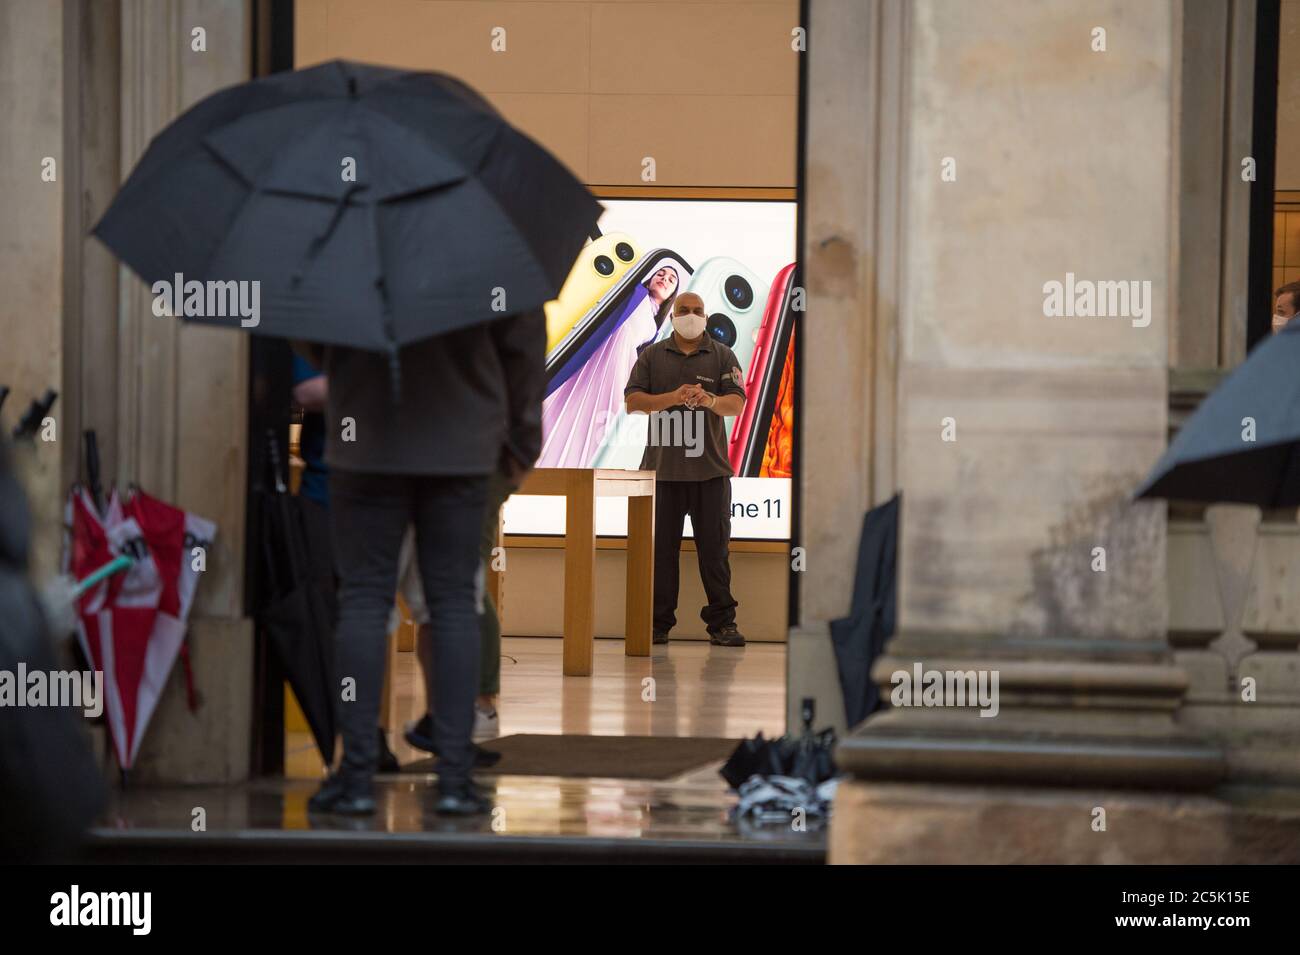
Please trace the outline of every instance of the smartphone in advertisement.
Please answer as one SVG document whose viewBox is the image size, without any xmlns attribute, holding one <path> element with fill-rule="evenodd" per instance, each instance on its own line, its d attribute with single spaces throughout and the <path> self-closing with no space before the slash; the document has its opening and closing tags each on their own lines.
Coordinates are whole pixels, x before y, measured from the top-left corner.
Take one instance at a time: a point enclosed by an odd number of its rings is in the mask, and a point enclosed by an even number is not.
<svg viewBox="0 0 1300 955">
<path fill-rule="evenodd" d="M 643 285 L 661 268 L 673 268 L 678 274 L 678 290 L 687 282 L 691 274 L 690 264 L 672 250 L 660 248 L 642 257 L 634 267 L 628 269 L 623 275 L 563 337 L 553 350 L 549 351 L 546 362 L 546 391 L 548 395 L 566 381 L 593 356 L 608 336 L 626 321 L 641 303 L 642 296 L 633 295 L 637 286 Z"/>
<path fill-rule="evenodd" d="M 793 478 L 794 382 L 794 358 L 797 345 L 795 330 L 792 326 L 785 359 L 777 388 L 774 409 L 767 431 L 767 439 L 758 473 L 759 477 Z"/>
<path fill-rule="evenodd" d="M 579 254 L 556 299 L 546 303 L 544 307 L 547 326 L 547 355 L 551 353 L 577 323 L 633 266 L 639 256 L 639 247 L 629 235 L 622 233 L 609 233 L 588 243 Z"/>
<path fill-rule="evenodd" d="M 760 279 L 752 270 L 733 258 L 720 256 L 708 259 L 694 272 L 685 290 L 699 294 L 705 304 L 706 333 L 732 349 L 744 374 L 748 374 L 769 295 L 768 284 Z M 734 430 L 737 418 L 726 418 L 726 432 L 729 439 Z"/>
<path fill-rule="evenodd" d="M 790 264 L 779 271 L 770 288 L 745 377 L 746 403 L 731 432 L 729 446 L 729 459 L 736 477 L 759 477 L 771 421 L 774 414 L 794 322 L 792 303 L 797 283 L 794 278 L 795 264 Z"/>
</svg>

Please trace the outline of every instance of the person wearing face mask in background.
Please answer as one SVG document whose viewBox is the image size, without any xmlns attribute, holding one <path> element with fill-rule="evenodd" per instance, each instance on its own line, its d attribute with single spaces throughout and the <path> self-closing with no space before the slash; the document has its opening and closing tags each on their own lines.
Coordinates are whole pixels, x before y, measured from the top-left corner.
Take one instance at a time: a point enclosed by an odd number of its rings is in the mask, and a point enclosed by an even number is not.
<svg viewBox="0 0 1300 955">
<path fill-rule="evenodd" d="M 1280 331 L 1295 318 L 1300 310 L 1300 282 L 1292 282 L 1279 287 L 1275 292 L 1275 307 L 1272 319 L 1272 332 L 1276 333 Z"/>
<path fill-rule="evenodd" d="M 707 334 L 704 302 L 695 292 L 678 294 L 671 313 L 672 335 L 641 350 L 624 390 L 627 412 L 650 414 L 649 436 L 640 468 L 656 471 L 653 642 L 665 645 L 676 620 L 679 580 L 679 556 L 685 516 L 691 517 L 701 578 L 709 603 L 700 611 L 713 646 L 743 647 L 746 641 L 735 624 L 737 603 L 731 593 L 729 558 L 732 471 L 728 458 L 724 418 L 739 415 L 744 405 L 743 372 L 732 350 Z"/>
</svg>

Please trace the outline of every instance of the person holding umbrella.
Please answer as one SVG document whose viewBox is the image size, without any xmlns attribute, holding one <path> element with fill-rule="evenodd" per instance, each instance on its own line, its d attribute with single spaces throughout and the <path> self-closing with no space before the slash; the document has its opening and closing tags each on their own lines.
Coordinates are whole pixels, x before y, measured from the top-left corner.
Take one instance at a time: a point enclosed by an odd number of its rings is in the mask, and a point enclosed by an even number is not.
<svg viewBox="0 0 1300 955">
<path fill-rule="evenodd" d="M 402 349 L 400 390 L 394 401 L 387 361 L 381 354 L 333 346 L 323 350 L 323 366 L 328 379 L 326 460 L 330 468 L 331 523 L 340 580 L 336 671 L 343 688 L 338 713 L 345 751 L 339 768 L 308 803 L 311 810 L 363 815 L 375 811 L 371 781 L 379 760 L 377 729 L 389 616 L 398 580 L 398 559 L 407 524 L 414 524 L 416 553 L 433 635 L 433 734 L 439 755 L 437 812 L 460 815 L 487 812 L 491 806 L 469 780 L 474 758 L 472 733 L 480 654 L 478 613 L 484 586 L 478 543 L 491 473 L 499 469 L 517 485 L 540 452 L 546 330 L 541 310 L 441 335 Z"/>
<path fill-rule="evenodd" d="M 436 636 L 434 736 L 440 756 L 438 811 L 467 814 L 489 809 L 470 783 L 472 722 L 479 649 L 475 609 L 478 538 L 488 476 L 499 465 L 517 481 L 538 456 L 545 339 L 543 304 L 556 296 L 603 210 L 599 202 L 555 157 L 508 123 L 481 95 L 449 75 L 335 61 L 226 88 L 201 101 L 157 135 L 92 232 L 152 288 L 155 314 L 311 344 L 329 383 L 326 447 L 333 540 L 341 583 L 336 674 L 344 755 L 340 767 L 310 802 L 315 811 L 372 814 L 386 618 L 395 593 L 399 547 L 407 523 L 415 523 L 418 560 Z"/>
</svg>

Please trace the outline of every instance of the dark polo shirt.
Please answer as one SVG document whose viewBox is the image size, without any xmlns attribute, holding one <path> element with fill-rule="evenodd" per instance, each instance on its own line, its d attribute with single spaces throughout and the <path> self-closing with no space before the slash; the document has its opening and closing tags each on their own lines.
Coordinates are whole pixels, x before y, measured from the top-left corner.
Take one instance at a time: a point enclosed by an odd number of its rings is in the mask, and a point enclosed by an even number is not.
<svg viewBox="0 0 1300 955">
<path fill-rule="evenodd" d="M 687 409 L 685 405 L 678 405 L 650 416 L 648 439 L 640 469 L 657 471 L 658 481 L 701 481 L 734 475 L 728 459 L 725 420 L 708 409 Z M 734 394 L 745 396 L 739 363 L 731 349 L 706 334 L 699 347 L 688 355 L 682 353 L 672 335 L 643 349 L 630 375 L 625 391 L 625 398 L 636 391 L 654 395 L 670 392 L 685 384 L 698 384 L 707 391 L 720 396 Z"/>
</svg>

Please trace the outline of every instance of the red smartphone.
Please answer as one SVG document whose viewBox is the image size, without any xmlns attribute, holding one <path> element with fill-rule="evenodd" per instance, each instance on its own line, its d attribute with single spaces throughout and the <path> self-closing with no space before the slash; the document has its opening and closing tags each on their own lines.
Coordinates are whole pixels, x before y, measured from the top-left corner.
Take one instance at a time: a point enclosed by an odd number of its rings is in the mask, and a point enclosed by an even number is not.
<svg viewBox="0 0 1300 955">
<path fill-rule="evenodd" d="M 793 427 L 794 421 L 793 377 L 794 357 L 796 346 L 796 331 L 792 327 L 788 347 L 775 402 L 775 407 L 768 430 L 767 442 L 758 476 L 792 478 Z"/>
<path fill-rule="evenodd" d="M 745 382 L 746 399 L 745 406 L 732 432 L 729 447 L 729 460 L 736 477 L 758 477 L 762 467 L 770 423 L 777 408 L 777 400 L 794 322 L 792 303 L 795 287 L 795 263 L 780 269 L 771 286 Z"/>
</svg>

